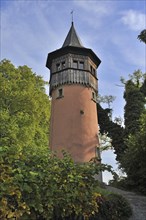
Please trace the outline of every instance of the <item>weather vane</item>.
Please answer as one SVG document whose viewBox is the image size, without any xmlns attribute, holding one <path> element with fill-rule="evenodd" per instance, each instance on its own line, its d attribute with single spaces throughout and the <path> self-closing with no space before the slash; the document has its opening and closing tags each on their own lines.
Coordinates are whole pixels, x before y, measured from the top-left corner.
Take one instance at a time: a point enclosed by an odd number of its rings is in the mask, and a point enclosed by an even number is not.
<svg viewBox="0 0 146 220">
<path fill-rule="evenodd" d="M 71 20 L 73 24 L 73 16 L 74 10 L 72 10 L 71 13 Z"/>
</svg>

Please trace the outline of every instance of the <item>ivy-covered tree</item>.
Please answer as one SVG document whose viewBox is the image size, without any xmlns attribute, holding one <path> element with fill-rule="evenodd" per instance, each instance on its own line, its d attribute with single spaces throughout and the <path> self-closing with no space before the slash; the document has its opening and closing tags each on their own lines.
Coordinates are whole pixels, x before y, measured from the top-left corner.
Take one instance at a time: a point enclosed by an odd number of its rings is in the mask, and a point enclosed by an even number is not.
<svg viewBox="0 0 146 220">
<path fill-rule="evenodd" d="M 127 176 L 125 179 L 126 180 L 125 182 L 127 186 L 131 189 L 133 189 L 142 193 L 146 195 L 146 190 L 145 186 L 146 182 L 146 162 L 145 158 L 146 152 L 146 111 L 144 111 L 144 112 L 141 116 L 139 122 L 140 125 L 139 128 L 135 134 L 131 135 L 127 138 L 126 143 L 127 148 L 125 153 L 122 159 L 122 166 L 124 171 L 126 172 Z"/>
<path fill-rule="evenodd" d="M 146 98 L 146 73 L 144 76 L 145 78 L 143 83 L 140 89 L 140 90 Z"/>
<path fill-rule="evenodd" d="M 128 175 L 118 183 L 121 186 L 129 187 L 129 189 L 133 189 L 146 194 L 145 186 L 146 180 L 146 164 L 145 160 L 146 148 L 145 150 L 146 142 L 146 113 L 145 109 L 146 99 L 146 80 L 145 75 L 140 70 L 136 70 L 132 75 L 128 75 L 130 79 L 126 81 L 122 77 L 122 82 L 125 87 L 124 96 L 126 103 L 124 109 L 124 113 L 125 125 L 122 132 L 115 127 L 115 131 L 112 138 L 117 140 L 113 146 L 117 155 L 116 159 L 117 159 L 120 165 L 119 167 Z M 109 124 L 108 117 L 105 123 Z M 112 124 L 111 132 L 114 127 Z M 118 146 L 118 140 L 121 141 Z M 122 146 L 120 146 L 120 143 L 122 143 Z M 116 135 L 118 133 L 119 137 Z M 117 180 L 115 182 L 117 185 Z M 122 136 L 119 135 L 122 134 Z"/>
<path fill-rule="evenodd" d="M 124 97 L 126 102 L 124 110 L 125 110 L 125 115 L 124 113 L 125 121 L 125 141 L 124 141 L 126 148 L 121 159 L 121 168 L 126 172 L 127 176 L 125 179 L 126 185 L 129 185 L 129 187 L 144 193 L 146 193 L 145 189 L 146 175 L 146 171 L 145 167 L 146 167 L 144 155 L 145 155 L 145 145 L 146 136 L 145 138 L 146 122 L 146 113 L 145 109 L 146 99 L 146 83 L 145 74 L 144 74 L 139 70 L 138 70 L 134 72 L 132 76 L 130 76 L 130 80 L 126 81 L 125 86 L 125 90 Z"/>
<path fill-rule="evenodd" d="M 135 71 L 132 76 L 130 76 L 131 79 L 126 82 L 125 87 L 124 97 L 126 102 L 124 109 L 125 110 L 124 114 L 125 122 L 125 132 L 126 136 L 136 133 L 139 128 L 140 123 L 139 120 L 140 117 L 144 110 L 145 98 L 143 91 L 144 90 L 144 86 L 143 76 L 140 70 L 136 71 Z"/>
<path fill-rule="evenodd" d="M 129 136 L 127 135 L 133 134 L 137 131 L 138 131 L 140 124 L 139 119 L 145 107 L 146 81 L 145 74 L 143 74 L 139 69 L 129 76 L 130 79 L 126 81 L 123 77 L 121 80 L 125 87 L 124 97 L 126 102 L 124 109 L 125 110 L 124 117 L 125 121 L 125 125 L 123 128 L 118 122 L 114 121 L 114 123 L 109 116 L 110 116 L 110 112 L 111 110 L 109 108 L 105 109 L 102 108 L 100 104 L 97 104 L 98 118 L 100 129 L 101 134 L 107 133 L 110 138 L 113 139 L 111 143 L 114 149 L 116 155 L 116 159 L 119 163 L 123 162 L 121 160 L 127 148 L 125 141 L 125 139 Z M 101 97 L 100 100 L 102 101 Z"/>
</svg>

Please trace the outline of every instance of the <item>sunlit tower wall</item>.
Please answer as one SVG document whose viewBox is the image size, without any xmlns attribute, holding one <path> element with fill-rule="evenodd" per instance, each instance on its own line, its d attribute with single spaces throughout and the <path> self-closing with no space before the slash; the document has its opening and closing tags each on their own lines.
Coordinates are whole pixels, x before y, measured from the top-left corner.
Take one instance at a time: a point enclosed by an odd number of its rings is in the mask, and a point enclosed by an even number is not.
<svg viewBox="0 0 146 220">
<path fill-rule="evenodd" d="M 46 65 L 50 70 L 50 95 L 52 99 L 51 110 L 50 135 L 50 149 L 57 152 L 57 154 L 60 158 L 62 154 L 62 150 L 64 150 L 70 154 L 75 162 L 88 162 L 97 155 L 98 150 L 99 146 L 98 131 L 97 109 L 96 105 L 98 89 L 97 69 L 101 61 L 92 50 L 83 46 L 75 30 L 73 22 L 67 36 L 62 47 L 61 48 L 50 53 L 49 52 Z"/>
</svg>

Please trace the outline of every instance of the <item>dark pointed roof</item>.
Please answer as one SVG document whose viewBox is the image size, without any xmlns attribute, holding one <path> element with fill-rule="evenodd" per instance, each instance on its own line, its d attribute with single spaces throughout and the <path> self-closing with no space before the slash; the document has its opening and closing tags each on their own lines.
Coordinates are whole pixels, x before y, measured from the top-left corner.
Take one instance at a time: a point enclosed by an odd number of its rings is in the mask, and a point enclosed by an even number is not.
<svg viewBox="0 0 146 220">
<path fill-rule="evenodd" d="M 91 57 L 89 58 L 95 63 L 97 67 L 100 65 L 101 61 L 97 56 L 91 49 L 87 48 L 84 47 L 79 38 L 74 27 L 73 21 L 71 27 L 63 44 L 62 48 L 61 48 L 49 53 L 48 56 L 47 60 L 46 65 L 49 69 L 51 69 L 52 61 L 60 56 L 62 56 L 70 53 L 75 54 Z M 52 74 L 51 75 L 52 77 Z"/>
<path fill-rule="evenodd" d="M 62 47 L 70 46 L 79 47 L 83 47 L 83 46 L 78 36 L 74 27 L 73 21 L 72 24 L 67 36 L 64 42 Z"/>
</svg>

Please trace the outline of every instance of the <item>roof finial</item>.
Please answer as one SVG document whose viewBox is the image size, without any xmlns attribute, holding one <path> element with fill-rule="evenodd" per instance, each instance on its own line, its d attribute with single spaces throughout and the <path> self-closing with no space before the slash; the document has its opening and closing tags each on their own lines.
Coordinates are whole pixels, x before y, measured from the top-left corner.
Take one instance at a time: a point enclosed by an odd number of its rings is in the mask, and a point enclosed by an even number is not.
<svg viewBox="0 0 146 220">
<path fill-rule="evenodd" d="M 71 13 L 71 19 L 73 25 L 73 16 L 74 10 L 72 10 Z"/>
</svg>

